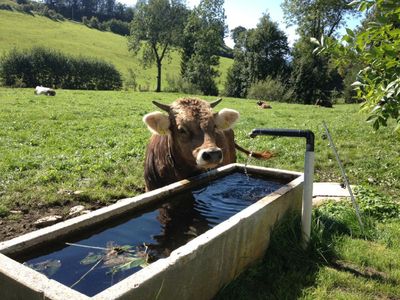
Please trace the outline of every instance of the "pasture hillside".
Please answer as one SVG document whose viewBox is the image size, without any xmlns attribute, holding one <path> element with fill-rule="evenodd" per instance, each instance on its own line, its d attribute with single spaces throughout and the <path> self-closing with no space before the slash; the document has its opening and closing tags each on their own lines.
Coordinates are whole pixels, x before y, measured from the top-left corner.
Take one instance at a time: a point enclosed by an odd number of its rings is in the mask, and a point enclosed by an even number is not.
<svg viewBox="0 0 400 300">
<path fill-rule="evenodd" d="M 102 59 L 113 64 L 121 73 L 125 79 L 129 79 L 130 69 L 136 74 L 136 79 L 141 88 L 146 90 L 154 90 L 156 85 L 156 67 L 154 66 L 147 69 L 143 68 L 138 58 L 133 56 L 127 49 L 127 38 L 110 32 L 104 32 L 89 28 L 80 23 L 69 21 L 55 21 L 45 17 L 12 11 L 0 10 L 0 55 L 15 48 L 20 49 L 30 48 L 34 46 L 40 46 L 52 48 L 76 56 L 90 56 Z M 163 88 L 165 88 L 167 83 L 167 76 L 173 77 L 179 75 L 180 71 L 180 57 L 178 51 L 174 51 L 171 55 L 169 59 L 165 59 L 163 65 Z M 232 59 L 221 58 L 219 70 L 221 75 L 217 80 L 217 84 L 220 90 L 222 90 L 227 69 L 232 63 Z"/>
</svg>

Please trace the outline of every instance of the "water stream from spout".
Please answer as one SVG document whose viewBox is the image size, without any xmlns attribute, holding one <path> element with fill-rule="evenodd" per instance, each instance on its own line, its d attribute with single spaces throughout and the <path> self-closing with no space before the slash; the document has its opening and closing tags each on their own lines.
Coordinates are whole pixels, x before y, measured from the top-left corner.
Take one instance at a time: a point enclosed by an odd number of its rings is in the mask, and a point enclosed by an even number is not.
<svg viewBox="0 0 400 300">
<path fill-rule="evenodd" d="M 253 158 L 252 153 L 253 155 L 253 151 L 250 149 L 254 149 L 255 138 L 251 138 L 249 149 L 250 153 L 247 157 L 247 158 L 244 165 L 244 172 L 246 176 L 248 181 L 250 180 L 248 173 L 247 166 L 252 158 Z"/>
</svg>

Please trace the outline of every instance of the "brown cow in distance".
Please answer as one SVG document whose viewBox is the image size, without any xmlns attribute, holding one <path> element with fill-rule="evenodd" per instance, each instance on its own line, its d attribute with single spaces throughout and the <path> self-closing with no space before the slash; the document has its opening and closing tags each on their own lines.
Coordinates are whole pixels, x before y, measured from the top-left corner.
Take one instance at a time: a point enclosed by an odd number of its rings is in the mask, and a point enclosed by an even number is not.
<svg viewBox="0 0 400 300">
<path fill-rule="evenodd" d="M 327 100 L 325 100 L 317 99 L 315 103 L 316 106 L 324 107 L 329 108 L 333 108 L 333 106 L 331 102 Z"/>
<path fill-rule="evenodd" d="M 271 105 L 270 105 L 264 101 L 259 100 L 261 101 L 257 101 L 257 106 L 258 104 L 259 108 L 264 109 L 272 109 Z"/>
<path fill-rule="evenodd" d="M 239 117 L 239 112 L 225 108 L 216 113 L 211 110 L 223 99 L 211 103 L 195 98 L 181 98 L 169 105 L 162 104 L 155 101 L 152 102 L 167 113 L 155 112 L 147 114 L 142 119 L 152 133 L 146 152 L 144 171 L 146 186 L 146 190 L 152 190 L 185 178 L 197 175 L 210 169 L 231 163 L 236 162 L 236 149 L 256 158 L 267 159 L 273 155 L 267 151 L 260 153 L 253 153 L 241 147 L 235 143 L 232 127 Z"/>
</svg>

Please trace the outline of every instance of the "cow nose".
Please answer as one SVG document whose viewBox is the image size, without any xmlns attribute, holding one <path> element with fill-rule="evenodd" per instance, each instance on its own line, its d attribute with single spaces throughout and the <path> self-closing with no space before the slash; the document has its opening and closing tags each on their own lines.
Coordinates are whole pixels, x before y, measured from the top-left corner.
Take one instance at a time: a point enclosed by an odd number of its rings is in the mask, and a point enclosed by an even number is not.
<svg viewBox="0 0 400 300">
<path fill-rule="evenodd" d="M 201 156 L 203 160 L 207 162 L 208 163 L 218 163 L 221 161 L 222 157 L 222 151 L 219 149 L 213 149 L 215 150 L 204 151 Z"/>
</svg>

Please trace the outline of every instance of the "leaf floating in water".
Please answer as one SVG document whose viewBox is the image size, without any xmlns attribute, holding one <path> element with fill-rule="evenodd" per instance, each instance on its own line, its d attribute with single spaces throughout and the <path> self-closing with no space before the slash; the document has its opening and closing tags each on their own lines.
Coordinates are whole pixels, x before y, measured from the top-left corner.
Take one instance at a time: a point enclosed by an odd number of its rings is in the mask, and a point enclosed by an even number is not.
<svg viewBox="0 0 400 300">
<path fill-rule="evenodd" d="M 61 266 L 61 261 L 59 260 L 53 259 L 49 259 L 42 262 L 40 262 L 33 264 L 28 264 L 24 263 L 24 264 L 32 269 L 41 273 L 47 276 L 47 277 L 51 277 L 53 275 L 58 271 Z"/>
<path fill-rule="evenodd" d="M 102 262 L 102 267 L 110 268 L 106 274 L 114 274 L 118 272 L 123 271 L 129 270 L 136 267 L 144 267 L 148 266 L 148 258 L 147 247 L 148 246 L 144 245 L 144 250 L 139 250 L 138 246 L 136 250 L 132 250 L 133 246 L 129 245 L 120 246 L 116 245 L 112 241 L 108 241 L 106 247 L 106 248 L 78 244 L 68 243 L 68 245 L 73 246 L 103 250 L 100 252 L 95 253 L 90 251 L 87 256 L 80 261 L 80 264 L 85 265 L 89 265 L 94 264 L 91 269 L 87 272 L 76 282 L 70 287 L 73 287 L 81 281 L 98 265 Z"/>
<path fill-rule="evenodd" d="M 84 265 L 88 265 L 96 263 L 98 261 L 103 258 L 103 255 L 98 253 L 89 252 L 89 253 L 85 258 L 80 261 L 80 264 Z"/>
<path fill-rule="evenodd" d="M 118 264 L 112 267 L 108 273 L 110 273 L 114 274 L 121 271 L 126 271 L 136 267 L 140 267 L 144 268 L 148 265 L 146 257 L 127 256 L 126 257 L 125 256 L 126 262 L 121 264 L 121 263 Z"/>
</svg>

